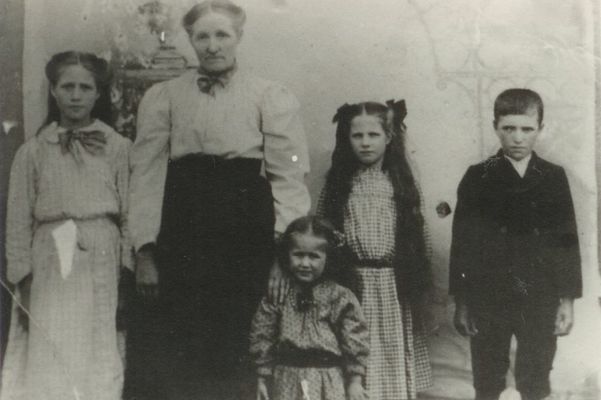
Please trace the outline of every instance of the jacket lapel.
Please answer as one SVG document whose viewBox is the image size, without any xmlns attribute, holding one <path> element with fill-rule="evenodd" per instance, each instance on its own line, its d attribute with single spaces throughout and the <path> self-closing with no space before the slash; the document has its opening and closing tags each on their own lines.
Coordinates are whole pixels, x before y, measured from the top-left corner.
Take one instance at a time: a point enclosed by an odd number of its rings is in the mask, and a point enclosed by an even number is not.
<svg viewBox="0 0 601 400">
<path fill-rule="evenodd" d="M 543 177 L 545 173 L 545 168 L 541 163 L 539 158 L 535 152 L 533 152 L 532 157 L 529 163 L 525 174 L 521 184 L 524 190 L 528 190 L 532 188 L 537 186 L 541 182 Z"/>
<path fill-rule="evenodd" d="M 509 192 L 520 193 L 530 190 L 538 185 L 544 175 L 545 171 L 544 167 L 541 163 L 539 158 L 535 152 L 533 152 L 524 176 L 522 179 L 509 160 L 504 157 L 501 149 L 497 154 L 489 158 L 486 162 L 485 176 L 506 188 Z"/>
</svg>

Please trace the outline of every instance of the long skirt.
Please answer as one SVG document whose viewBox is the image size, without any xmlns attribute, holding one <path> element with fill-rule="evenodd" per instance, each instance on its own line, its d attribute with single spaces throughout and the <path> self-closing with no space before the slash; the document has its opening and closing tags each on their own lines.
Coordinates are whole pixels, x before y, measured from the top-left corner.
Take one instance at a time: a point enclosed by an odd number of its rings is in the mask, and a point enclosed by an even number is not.
<svg viewBox="0 0 601 400">
<path fill-rule="evenodd" d="M 432 376 L 425 334 L 421 328 L 414 326 L 410 305 L 398 300 L 394 269 L 388 268 L 363 266 L 354 268 L 358 278 L 363 310 L 366 317 L 370 334 L 370 351 L 366 379 L 366 388 L 370 400 L 405 400 L 417 398 L 417 392 L 425 390 L 432 385 Z"/>
<path fill-rule="evenodd" d="M 237 399 L 254 396 L 254 390 L 239 383 L 248 384 L 250 377 L 248 365 L 248 335 L 252 316 L 266 287 L 268 271 L 273 261 L 273 233 L 275 218 L 271 190 L 267 180 L 260 175 L 261 161 L 257 159 L 224 159 L 212 156 L 190 155 L 170 163 L 166 181 L 161 228 L 157 245 L 157 257 L 159 265 L 159 296 L 156 304 L 139 304 L 132 319 L 128 335 L 128 358 L 126 378 L 126 398 L 173 400 L 196 399 Z"/>
<path fill-rule="evenodd" d="M 30 301 L 30 315 L 27 330 L 22 324 L 14 304 L 9 339 L 2 376 L 2 388 L 0 398 L 5 400 L 117 400 L 121 398 L 123 370 L 117 344 L 116 316 L 119 256 L 119 229 L 107 218 L 77 221 L 77 244 L 70 273 L 61 272 L 57 249 L 51 232 L 65 221 L 40 224 L 35 232 L 32 245 L 33 276 Z"/>
</svg>

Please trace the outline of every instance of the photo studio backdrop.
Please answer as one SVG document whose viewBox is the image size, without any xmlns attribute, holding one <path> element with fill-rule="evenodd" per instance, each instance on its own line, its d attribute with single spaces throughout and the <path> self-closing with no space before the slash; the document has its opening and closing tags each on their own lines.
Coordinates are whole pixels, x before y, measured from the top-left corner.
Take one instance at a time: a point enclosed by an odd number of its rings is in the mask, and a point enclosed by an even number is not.
<svg viewBox="0 0 601 400">
<path fill-rule="evenodd" d="M 597 194 L 595 172 L 595 56 L 598 52 L 599 6 L 592 0 L 383 0 L 360 1 L 332 0 L 238 0 L 249 14 L 239 52 L 239 67 L 284 84 L 296 94 L 302 106 L 302 115 L 310 148 L 312 170 L 307 179 L 314 200 L 323 184 L 334 142 L 332 116 L 341 103 L 368 100 L 406 99 L 408 111 L 407 117 L 409 152 L 425 197 L 427 222 L 432 234 L 436 295 L 431 306 L 439 328 L 429 337 L 436 385 L 428 394 L 460 399 L 472 397 L 468 340 L 457 335 L 452 326 L 453 303 L 447 295 L 448 261 L 453 213 L 443 218 L 436 213 L 436 206 L 446 201 L 454 211 L 457 184 L 468 166 L 495 152 L 498 145 L 492 126 L 492 105 L 497 94 L 509 87 L 529 87 L 540 92 L 545 103 L 545 129 L 538 146 L 539 155 L 566 167 L 575 203 L 583 258 L 584 298 L 576 302 L 576 325 L 570 337 L 560 339 L 552 377 L 554 399 L 597 399 L 601 354 L 601 311 L 598 298 L 601 293 L 597 254 Z M 33 135 L 45 116 L 46 83 L 42 69 L 53 53 L 71 49 L 88 50 L 112 59 L 126 85 L 139 78 L 147 84 L 171 74 L 163 70 L 181 68 L 176 56 L 162 65 L 163 71 L 148 70 L 161 41 L 170 54 L 182 54 L 191 68 L 197 61 L 178 20 L 194 2 L 187 0 L 163 0 L 165 7 L 139 0 L 28 0 L 25 4 L 25 28 L 23 69 L 25 135 Z M 115 102 L 127 94 L 121 86 L 115 95 Z"/>
</svg>

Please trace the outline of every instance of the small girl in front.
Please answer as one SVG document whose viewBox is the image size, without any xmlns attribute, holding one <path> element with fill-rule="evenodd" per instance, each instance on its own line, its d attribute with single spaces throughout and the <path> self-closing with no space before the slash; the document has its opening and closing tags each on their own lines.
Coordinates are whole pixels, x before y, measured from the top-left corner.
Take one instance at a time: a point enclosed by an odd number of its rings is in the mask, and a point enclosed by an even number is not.
<svg viewBox="0 0 601 400">
<path fill-rule="evenodd" d="M 368 331 L 358 300 L 350 290 L 336 283 L 333 278 L 338 276 L 336 258 L 336 235 L 331 225 L 320 217 L 301 217 L 291 223 L 284 234 L 281 243 L 280 262 L 288 271 L 291 278 L 291 286 L 282 305 L 273 305 L 264 297 L 253 319 L 250 338 L 250 352 L 255 364 L 258 377 L 257 400 L 365 400 L 363 383 L 368 355 Z"/>
<path fill-rule="evenodd" d="M 424 222 L 420 209 L 420 193 L 405 154 L 405 126 L 403 121 L 406 114 L 405 101 L 391 101 L 386 104 L 367 102 L 340 107 L 334 119 L 337 124 L 336 141 L 332 162 L 318 206 L 318 214 L 331 220 L 336 229 L 343 232 L 346 244 L 345 251 L 367 321 L 370 334 L 370 351 L 366 379 L 366 389 L 370 400 L 396 400 L 415 399 L 418 392 L 428 388 L 433 382 L 420 310 L 430 282 L 430 275 L 424 233 Z"/>
<path fill-rule="evenodd" d="M 46 75 L 49 81 L 48 114 L 44 125 L 17 152 L 11 169 L 8 203 L 6 248 L 8 280 L 18 288 L 19 296 L 13 312 L 8 345 L 2 373 L 2 386 L 0 396 L 1 400 L 121 400 L 123 370 L 117 343 L 116 315 L 118 282 L 120 266 L 131 267 L 131 256 L 127 242 L 128 141 L 110 127 L 110 70 L 106 61 L 92 54 L 70 51 L 54 55 L 46 66 Z"/>
</svg>

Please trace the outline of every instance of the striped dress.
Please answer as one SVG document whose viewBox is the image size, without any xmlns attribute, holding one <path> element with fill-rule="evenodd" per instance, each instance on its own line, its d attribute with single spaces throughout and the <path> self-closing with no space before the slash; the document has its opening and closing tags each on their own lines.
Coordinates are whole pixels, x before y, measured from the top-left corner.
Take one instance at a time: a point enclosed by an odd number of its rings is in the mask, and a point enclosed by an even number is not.
<svg viewBox="0 0 601 400">
<path fill-rule="evenodd" d="M 414 326 L 410 307 L 408 303 L 398 301 L 395 275 L 392 265 L 395 253 L 396 210 L 393 194 L 393 188 L 387 173 L 378 165 L 370 168 L 361 169 L 352 180 L 352 188 L 347 205 L 344 211 L 344 237 L 353 259 L 359 260 L 361 265 L 355 265 L 353 269 L 357 279 L 364 313 L 367 320 L 370 337 L 370 351 L 366 379 L 366 388 L 370 400 L 394 400 L 415 399 L 418 393 L 432 386 L 432 376 L 425 334 L 421 328 Z"/>
<path fill-rule="evenodd" d="M 28 330 L 21 323 L 17 309 L 13 310 L 8 346 L 3 370 L 0 396 L 1 400 L 116 400 L 121 398 L 123 368 L 118 350 L 116 325 L 117 291 L 120 265 L 131 266 L 131 255 L 127 241 L 127 202 L 129 142 L 99 120 L 80 130 L 102 131 L 107 141 L 101 154 L 90 154 L 76 139 L 73 152 L 63 153 L 58 139 L 61 128 L 55 123 L 48 125 L 21 147 L 14 160 L 10 180 L 7 222 L 7 272 L 9 280 L 15 285 L 32 273 Z M 69 226 L 75 226 L 71 241 L 56 235 Z M 60 247 L 72 248 L 72 258 L 61 259 Z"/>
</svg>

